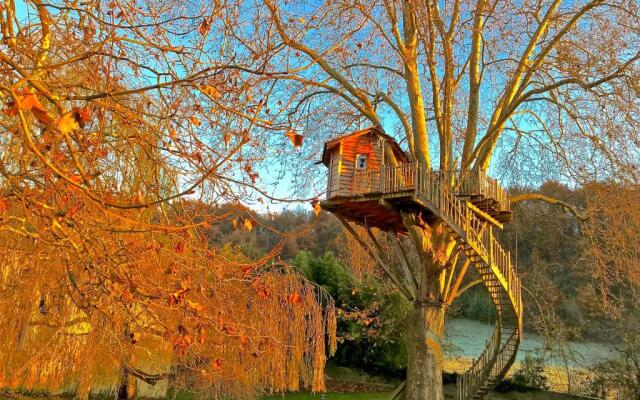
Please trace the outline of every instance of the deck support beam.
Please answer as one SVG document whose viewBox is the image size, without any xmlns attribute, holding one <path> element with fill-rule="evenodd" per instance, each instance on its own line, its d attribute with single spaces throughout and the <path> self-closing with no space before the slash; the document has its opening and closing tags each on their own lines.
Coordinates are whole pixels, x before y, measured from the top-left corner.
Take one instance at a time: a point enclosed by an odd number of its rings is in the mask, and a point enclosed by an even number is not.
<svg viewBox="0 0 640 400">
<path fill-rule="evenodd" d="M 415 269 L 412 269 L 407 253 L 402 244 L 400 238 L 394 235 L 391 240 L 394 244 L 398 257 L 408 279 L 411 283 L 415 289 L 415 293 L 414 298 L 418 299 L 417 292 L 419 288 L 418 282 L 416 278 Z M 392 236 L 392 234 L 388 233 L 388 236 Z"/>
<path fill-rule="evenodd" d="M 380 254 L 367 243 L 359 237 L 358 233 L 355 230 L 340 214 L 336 213 L 334 214 L 348 231 L 360 244 L 369 254 L 383 270 L 388 277 L 393 281 L 407 300 L 411 301 L 415 300 L 411 292 L 397 275 L 393 273 L 391 268 L 383 261 Z"/>
</svg>

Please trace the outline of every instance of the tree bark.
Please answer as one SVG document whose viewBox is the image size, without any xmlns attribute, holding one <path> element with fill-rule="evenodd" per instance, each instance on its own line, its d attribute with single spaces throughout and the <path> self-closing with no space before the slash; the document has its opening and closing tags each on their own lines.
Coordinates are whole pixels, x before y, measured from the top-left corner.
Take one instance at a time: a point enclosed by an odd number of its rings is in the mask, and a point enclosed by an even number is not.
<svg viewBox="0 0 640 400">
<path fill-rule="evenodd" d="M 120 380 L 116 395 L 116 400 L 132 400 L 137 398 L 137 383 L 136 379 L 133 375 L 129 373 L 128 368 L 123 366 L 121 369 Z"/>
<path fill-rule="evenodd" d="M 405 340 L 407 348 L 408 358 L 406 386 L 404 396 L 404 400 L 444 400 L 442 378 L 442 370 L 443 358 L 441 342 L 441 336 L 444 323 L 444 307 L 437 305 L 427 305 L 419 303 L 414 303 L 409 315 Z"/>
<path fill-rule="evenodd" d="M 129 370 L 129 365 L 131 365 L 132 357 L 132 348 L 131 333 L 128 323 L 123 330 L 123 343 L 126 348 L 125 353 L 122 355 L 120 371 L 120 378 L 118 387 L 116 393 L 116 400 L 133 400 L 137 398 L 137 382 L 136 377 L 131 374 Z"/>
</svg>

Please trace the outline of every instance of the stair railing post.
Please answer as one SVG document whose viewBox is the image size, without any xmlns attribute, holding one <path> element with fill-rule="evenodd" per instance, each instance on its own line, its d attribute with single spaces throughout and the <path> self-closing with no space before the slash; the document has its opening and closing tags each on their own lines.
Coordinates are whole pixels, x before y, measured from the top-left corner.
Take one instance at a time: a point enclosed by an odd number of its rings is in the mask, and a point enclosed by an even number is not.
<svg viewBox="0 0 640 400">
<path fill-rule="evenodd" d="M 464 228 L 466 235 L 468 241 L 470 237 L 473 236 L 470 231 L 470 211 L 469 207 L 465 205 L 465 221 Z"/>
<path fill-rule="evenodd" d="M 491 226 L 489 226 L 489 253 L 488 258 L 489 256 L 489 261 L 490 267 L 492 263 L 493 265 L 493 231 Z"/>
<path fill-rule="evenodd" d="M 416 195 L 420 192 L 418 190 L 419 186 L 419 181 L 418 183 L 419 175 L 419 164 L 412 163 L 411 165 L 413 166 L 413 179 L 414 191 Z"/>
</svg>

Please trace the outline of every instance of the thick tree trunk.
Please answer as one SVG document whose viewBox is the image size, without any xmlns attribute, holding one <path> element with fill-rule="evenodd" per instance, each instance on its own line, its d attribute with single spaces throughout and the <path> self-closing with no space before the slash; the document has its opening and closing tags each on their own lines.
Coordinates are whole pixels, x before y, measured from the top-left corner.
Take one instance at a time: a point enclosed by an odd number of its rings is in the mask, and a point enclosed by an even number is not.
<svg viewBox="0 0 640 400">
<path fill-rule="evenodd" d="M 407 376 L 404 400 L 443 400 L 442 368 L 443 360 L 441 342 L 441 337 L 444 321 L 444 308 L 440 306 L 429 306 L 422 304 L 414 304 L 409 316 L 405 341 L 407 346 L 408 360 Z"/>
</svg>

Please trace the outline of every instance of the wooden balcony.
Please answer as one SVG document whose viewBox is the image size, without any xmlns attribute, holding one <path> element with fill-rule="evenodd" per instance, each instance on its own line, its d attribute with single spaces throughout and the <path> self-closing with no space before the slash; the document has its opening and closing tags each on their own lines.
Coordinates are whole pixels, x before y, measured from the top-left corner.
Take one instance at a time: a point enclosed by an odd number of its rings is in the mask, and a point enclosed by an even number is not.
<svg viewBox="0 0 640 400">
<path fill-rule="evenodd" d="M 467 200 L 479 209 L 498 221 L 503 222 L 509 221 L 511 216 L 508 192 L 495 180 L 482 172 L 472 171 L 462 173 L 458 171 L 437 171 L 426 169 L 415 163 L 404 163 L 395 167 L 383 166 L 378 170 L 356 170 L 353 179 L 350 196 L 332 197 L 323 202 L 323 208 L 333 212 L 339 212 L 348 218 L 385 229 L 396 229 L 401 225 L 400 216 L 395 213 L 390 213 L 385 203 L 392 204 L 398 209 L 409 209 L 420 208 L 415 200 L 423 194 L 428 198 L 442 189 L 461 199 Z"/>
</svg>

